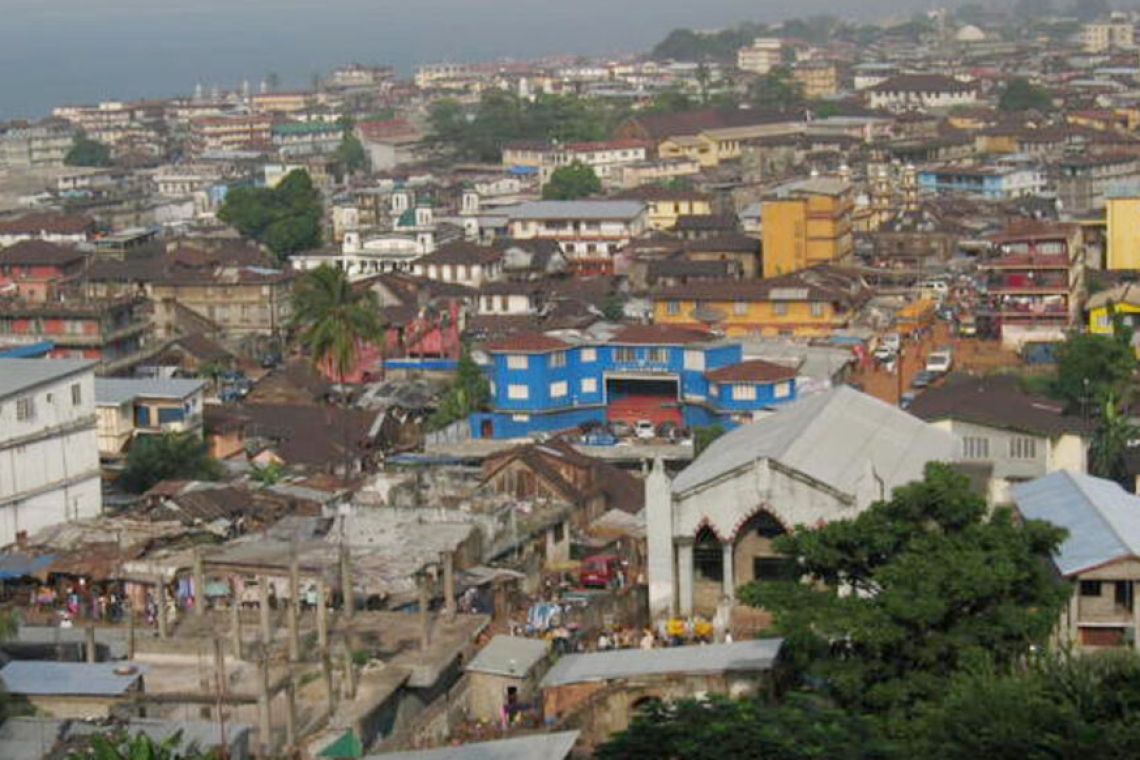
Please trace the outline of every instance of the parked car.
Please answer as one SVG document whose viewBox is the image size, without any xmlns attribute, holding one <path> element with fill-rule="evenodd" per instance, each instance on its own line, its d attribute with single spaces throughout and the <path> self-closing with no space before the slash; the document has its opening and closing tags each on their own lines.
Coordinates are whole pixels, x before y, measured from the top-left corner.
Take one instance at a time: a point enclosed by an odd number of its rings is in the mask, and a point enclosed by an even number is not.
<svg viewBox="0 0 1140 760">
<path fill-rule="evenodd" d="M 936 378 L 935 374 L 926 370 L 919 370 L 912 379 L 911 384 L 912 388 L 919 389 L 928 387 Z"/>
<path fill-rule="evenodd" d="M 642 439 L 651 439 L 656 437 L 656 429 L 652 421 L 643 419 L 637 421 L 634 426 L 634 431 L 637 438 Z"/>
<path fill-rule="evenodd" d="M 936 375 L 948 373 L 952 366 L 952 356 L 950 352 L 946 351 L 935 351 L 928 356 L 926 361 L 925 370 Z"/>
<path fill-rule="evenodd" d="M 881 345 L 873 351 L 873 356 L 876 361 L 883 363 L 894 362 L 896 355 L 896 351 L 885 345 Z"/>
</svg>

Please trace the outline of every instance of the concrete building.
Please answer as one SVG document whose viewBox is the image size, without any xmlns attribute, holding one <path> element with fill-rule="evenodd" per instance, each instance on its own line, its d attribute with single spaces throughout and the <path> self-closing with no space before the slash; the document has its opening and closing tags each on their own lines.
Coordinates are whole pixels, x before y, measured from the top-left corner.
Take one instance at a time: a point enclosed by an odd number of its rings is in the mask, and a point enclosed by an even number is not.
<svg viewBox="0 0 1140 760">
<path fill-rule="evenodd" d="M 948 109 L 960 106 L 972 106 L 977 102 L 978 90 L 976 85 L 960 81 L 951 77 L 934 74 L 907 74 L 892 77 L 865 89 L 869 108 L 895 111 Z"/>
<path fill-rule="evenodd" d="M 794 80 L 802 87 L 803 96 L 810 100 L 824 98 L 836 95 L 840 89 L 840 74 L 838 65 L 835 61 L 823 60 L 814 60 L 797 63 L 792 70 Z"/>
<path fill-rule="evenodd" d="M 1110 270 L 1140 270 L 1140 183 L 1126 183 L 1110 190 L 1106 198 L 1106 243 L 1107 247 L 1106 268 Z"/>
<path fill-rule="evenodd" d="M 104 460 L 119 460 L 131 442 L 140 435 L 160 435 L 164 433 L 192 433 L 201 438 L 203 430 L 204 381 L 191 379 L 170 379 L 98 378 L 95 382 L 95 399 L 99 456 Z"/>
<path fill-rule="evenodd" d="M 999 164 L 985 165 L 963 164 L 944 164 L 921 169 L 917 177 L 919 189 L 924 194 L 961 194 L 991 200 L 1010 200 L 1041 195 L 1045 188 L 1045 176 L 1037 166 Z"/>
<path fill-rule="evenodd" d="M 1084 24 L 1081 30 L 1081 41 L 1085 51 L 1091 53 L 1102 53 L 1114 50 L 1132 50 L 1136 48 L 1135 25 L 1129 21 L 1117 20 L 1106 22 Z"/>
<path fill-rule="evenodd" d="M 113 709 L 143 691 L 143 680 L 147 665 L 118 662 L 90 663 L 77 663 L 46 661 L 11 661 L 0 670 L 0 679 L 7 694 L 22 698 L 35 707 L 38 713 L 58 718 L 90 719 L 111 717 Z"/>
<path fill-rule="evenodd" d="M 840 262 L 852 256 L 854 249 L 852 218 L 854 207 L 853 191 L 849 183 L 837 178 L 818 177 L 782 184 L 768 193 L 762 204 L 763 273 L 766 278 L 790 274 L 816 265 Z"/>
<path fill-rule="evenodd" d="M 1059 624 L 1059 637 L 1063 643 L 1085 649 L 1126 646 L 1140 648 L 1140 607 L 1137 597 L 1140 586 L 1140 498 L 1127 492 L 1115 482 L 1062 470 L 1033 481 L 1016 485 L 1012 490 L 1014 505 L 1024 518 L 1046 521 L 1067 530 L 1067 535 L 1054 556 L 1054 563 L 1062 576 L 1073 583 L 1073 594 Z"/>
<path fill-rule="evenodd" d="M 750 45 L 737 51 L 737 68 L 745 72 L 760 75 L 766 75 L 774 68 L 780 66 L 783 62 L 783 42 L 777 38 L 758 38 Z"/>
<path fill-rule="evenodd" d="M 288 327 L 292 312 L 291 294 L 295 276 L 293 272 L 259 267 L 222 265 L 200 269 L 172 269 L 155 279 L 151 285 L 151 297 L 154 304 L 154 326 L 158 337 L 172 337 L 185 332 L 208 332 L 224 339 L 239 339 L 251 336 L 277 337 Z"/>
<path fill-rule="evenodd" d="M 785 560 L 772 549 L 772 539 L 798 526 L 812 526 L 857 515 L 875 501 L 889 497 L 894 488 L 921 478 L 927 462 L 957 460 L 959 447 L 953 435 L 859 391 L 845 386 L 807 397 L 759 421 L 741 427 L 717 439 L 694 462 L 670 482 L 660 462 L 656 462 L 646 484 L 649 602 L 652 616 L 709 614 L 734 605 L 736 587 L 753 580 L 783 577 Z"/>
<path fill-rule="evenodd" d="M 89 241 L 95 232 L 95 221 L 87 215 L 44 212 L 25 214 L 17 217 L 0 220 L 0 247 L 7 247 L 26 240 L 40 240 L 56 244 L 77 245 Z"/>
<path fill-rule="evenodd" d="M 200 117 L 192 120 L 190 124 L 190 150 L 198 155 L 211 152 L 266 150 L 272 150 L 272 136 L 273 116 L 258 114 L 243 115 Z"/>
<path fill-rule="evenodd" d="M 952 377 L 943 385 L 931 388 L 918 396 L 908 410 L 912 414 L 954 435 L 962 443 L 962 462 L 990 466 L 988 501 L 993 504 L 1009 503 L 1012 485 L 1063 470 L 1083 475 L 1086 471 L 1091 426 L 1077 415 L 1064 415 L 1063 404 L 1053 399 L 1031 395 L 1019 390 L 1017 378 L 1004 374 L 984 377 Z"/>
<path fill-rule="evenodd" d="M 1106 201 L 1105 196 L 1111 188 L 1121 183 L 1140 181 L 1140 158 L 1132 154 L 1092 155 L 1067 156 L 1054 167 L 1054 182 L 1062 209 L 1069 214 L 1084 214 L 1104 208 Z"/>
<path fill-rule="evenodd" d="M 600 200 L 596 201 L 541 201 L 525 203 L 509 211 L 509 232 L 515 240 L 546 239 L 556 240 L 578 274 L 609 274 L 613 272 L 614 257 L 630 240 L 642 234 L 647 229 L 647 214 L 645 205 L 639 201 Z"/>
<path fill-rule="evenodd" d="M 142 312 L 145 301 L 136 297 L 39 302 L 27 301 L 8 302 L 0 313 L 0 336 L 6 344 L 29 345 L 49 341 L 54 345 L 49 354 L 52 358 L 78 358 L 98 360 L 100 372 L 110 372 L 125 368 L 138 361 L 150 343 L 152 327 Z"/>
<path fill-rule="evenodd" d="M 500 722 L 504 709 L 533 702 L 539 695 L 539 681 L 545 673 L 545 664 L 549 654 L 548 643 L 544 640 L 502 635 L 496 635 L 464 668 L 468 679 L 468 705 L 471 718 L 493 724 Z"/>
<path fill-rule="evenodd" d="M 63 167 L 66 156 L 74 144 L 74 131 L 71 125 L 62 120 L 50 120 L 36 124 L 26 125 L 12 125 L 0 130 L 0 168 L 16 169 L 20 170 Z"/>
<path fill-rule="evenodd" d="M 48 525 L 98 515 L 102 509 L 94 399 L 94 362 L 74 360 L 20 359 L 0 359 L 0 544 L 7 545 Z"/>
<path fill-rule="evenodd" d="M 88 255 L 75 248 L 61 246 L 41 240 L 26 240 L 0 250 L 0 295 L 31 301 L 44 302 L 55 296 L 57 287 L 73 280 L 81 274 Z"/>
</svg>

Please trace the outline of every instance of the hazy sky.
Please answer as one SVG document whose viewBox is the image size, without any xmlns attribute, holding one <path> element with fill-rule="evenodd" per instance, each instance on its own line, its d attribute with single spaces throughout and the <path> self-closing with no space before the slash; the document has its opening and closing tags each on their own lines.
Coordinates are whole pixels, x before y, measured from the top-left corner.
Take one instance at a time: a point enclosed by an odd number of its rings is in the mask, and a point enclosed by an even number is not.
<svg viewBox="0 0 1140 760">
<path fill-rule="evenodd" d="M 748 20 L 768 20 L 826 12 L 873 18 L 931 8 L 933 3 L 913 0 L 749 0 L 194 0 L 0 0 L 0 118 L 43 114 L 57 103 L 192 92 L 195 82 L 233 87 L 248 79 L 255 85 L 267 72 L 277 72 L 286 86 L 307 83 L 311 75 L 350 61 L 391 64 L 406 72 L 419 63 L 445 59 L 468 60 L 561 53 L 608 53 L 646 49 L 675 27 L 710 28 Z"/>
</svg>

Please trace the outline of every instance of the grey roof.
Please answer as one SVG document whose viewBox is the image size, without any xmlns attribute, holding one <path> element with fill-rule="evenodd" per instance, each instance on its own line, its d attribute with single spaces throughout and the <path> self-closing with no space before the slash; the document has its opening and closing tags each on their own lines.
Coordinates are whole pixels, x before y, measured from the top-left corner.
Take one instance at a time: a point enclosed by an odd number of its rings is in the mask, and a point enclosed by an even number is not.
<svg viewBox="0 0 1140 760">
<path fill-rule="evenodd" d="M 60 719 L 16 716 L 9 718 L 0 725 L 0 756 L 7 760 L 42 760 L 53 750 L 62 737 L 67 721 Z"/>
<path fill-rule="evenodd" d="M 368 755 L 363 760 L 563 760 L 568 757 L 579 735 L 578 730 L 554 733 L 529 735 L 503 740 L 424 750 Z"/>
<path fill-rule="evenodd" d="M 146 666 L 135 663 L 117 662 L 95 663 L 70 663 L 50 661 L 11 661 L 0 670 L 0 678 L 7 692 L 19 695 L 117 696 L 126 692 L 146 672 Z M 130 673 L 120 675 L 116 670 L 131 669 Z"/>
<path fill-rule="evenodd" d="M 595 219 L 602 220 L 635 218 L 645 210 L 645 205 L 639 201 L 615 200 L 576 200 L 572 201 L 535 201 L 521 204 L 510 212 L 510 218 L 516 220 L 552 220 Z"/>
<path fill-rule="evenodd" d="M 766 670 L 772 667 L 782 647 L 783 639 L 771 638 L 721 644 L 642 649 L 632 649 L 568 655 L 559 660 L 541 682 L 543 688 L 586 682 L 607 681 L 625 678 L 654 675 L 737 672 Z"/>
<path fill-rule="evenodd" d="M 10 359 L 0 358 L 0 398 L 18 394 L 40 385 L 60 380 L 74 374 L 93 369 L 97 362 L 90 360 L 66 359 Z"/>
<path fill-rule="evenodd" d="M 548 654 L 547 644 L 544 640 L 502 635 L 496 635 L 477 655 L 466 667 L 466 671 L 508 676 L 524 676 Z"/>
<path fill-rule="evenodd" d="M 106 378 L 100 377 L 95 379 L 95 396 L 97 405 L 120 405 L 141 397 L 180 400 L 200 391 L 205 385 L 204 380 L 190 379 L 124 378 Z"/>
<path fill-rule="evenodd" d="M 773 460 L 848 495 L 855 495 L 857 487 L 870 465 L 887 491 L 922 477 L 925 465 L 932 461 L 954 461 L 958 444 L 953 436 L 893 406 L 847 386 L 840 387 L 795 401 L 768 417 L 741 427 L 719 438 L 673 481 L 673 493 L 683 493 L 761 459 Z"/>
<path fill-rule="evenodd" d="M 1118 484 L 1112 481 L 1066 471 L 1058 471 L 1044 477 L 1014 486 L 1011 493 L 1016 506 L 1024 517 L 1046 521 L 1066 529 L 1068 534 L 1053 559 L 1061 573 L 1068 576 L 1126 557 L 1140 557 L 1140 498 L 1127 492 Z"/>
</svg>

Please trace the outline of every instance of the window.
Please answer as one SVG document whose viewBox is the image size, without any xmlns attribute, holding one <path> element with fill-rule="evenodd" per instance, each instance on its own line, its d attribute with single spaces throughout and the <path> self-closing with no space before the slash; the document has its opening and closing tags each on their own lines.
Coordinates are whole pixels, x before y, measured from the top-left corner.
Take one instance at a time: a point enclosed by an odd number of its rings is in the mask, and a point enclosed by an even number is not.
<svg viewBox="0 0 1140 760">
<path fill-rule="evenodd" d="M 686 350 L 684 353 L 684 369 L 689 370 L 704 371 L 706 366 L 705 361 L 705 356 L 704 352 L 697 350 Z"/>
<path fill-rule="evenodd" d="M 620 362 L 627 363 L 636 361 L 636 352 L 633 348 L 625 347 L 619 347 L 614 349 L 614 358 L 615 362 Z"/>
<path fill-rule="evenodd" d="M 514 400 L 529 400 L 529 391 L 528 386 L 519 384 L 512 384 L 508 386 L 508 398 Z"/>
<path fill-rule="evenodd" d="M 1111 324 L 1110 319 L 1108 314 L 1097 314 L 1095 322 L 1097 328 L 1102 329 L 1108 329 Z"/>
<path fill-rule="evenodd" d="M 559 351 L 551 354 L 549 364 L 550 368 L 561 368 L 566 366 L 567 360 L 567 355 L 565 351 Z"/>
<path fill-rule="evenodd" d="M 158 423 L 162 425 L 181 421 L 185 419 L 185 414 L 182 408 L 158 408 Z"/>
<path fill-rule="evenodd" d="M 581 393 L 596 393 L 598 388 L 596 378 L 583 378 L 581 381 Z"/>
<path fill-rule="evenodd" d="M 510 419 L 515 422 L 530 422 L 530 414 L 513 414 Z"/>
<path fill-rule="evenodd" d="M 774 391 L 775 398 L 786 398 L 790 396 L 792 384 L 790 381 L 776 384 Z"/>
<path fill-rule="evenodd" d="M 788 314 L 788 307 L 787 303 L 779 302 L 772 304 L 772 311 L 774 315 L 780 316 L 784 316 Z"/>
<path fill-rule="evenodd" d="M 509 310 L 509 295 L 500 295 L 500 310 L 504 312 Z"/>
<path fill-rule="evenodd" d="M 756 400 L 757 396 L 755 386 L 744 384 L 737 384 L 732 386 L 733 389 L 732 394 L 733 400 L 742 401 L 751 401 Z"/>
<path fill-rule="evenodd" d="M 668 363 L 668 348 L 659 347 L 657 348 L 652 348 L 648 350 L 648 361 L 655 363 Z"/>
<path fill-rule="evenodd" d="M 988 459 L 989 455 L 989 441 L 987 438 L 975 437 L 963 437 L 963 455 L 965 459 Z"/>
<path fill-rule="evenodd" d="M 1009 439 L 1009 458 L 1026 460 L 1035 459 L 1037 455 L 1036 439 L 1025 437 L 1018 437 Z"/>
<path fill-rule="evenodd" d="M 591 348 L 583 348 L 580 353 L 580 361 L 583 363 L 591 363 L 597 361 L 597 353 L 595 348 L 589 347 Z"/>
<path fill-rule="evenodd" d="M 811 315 L 814 317 L 824 317 L 824 304 L 821 302 L 811 302 Z"/>
<path fill-rule="evenodd" d="M 740 300 L 734 301 L 733 313 L 737 316 L 743 316 L 747 315 L 749 306 L 748 302 Z"/>
<path fill-rule="evenodd" d="M 528 355 L 517 355 L 513 354 L 507 356 L 507 365 L 508 369 L 519 370 L 526 370 L 528 367 Z"/>
<path fill-rule="evenodd" d="M 31 421 L 35 419 L 35 405 L 33 396 L 28 396 L 17 399 L 16 405 L 16 417 L 17 421 Z"/>
<path fill-rule="evenodd" d="M 1133 586 L 1131 581 L 1116 581 L 1114 584 L 1114 591 L 1115 603 L 1117 607 L 1132 611 L 1134 598 L 1133 595 Z"/>
<path fill-rule="evenodd" d="M 550 394 L 551 398 L 562 398 L 566 396 L 568 392 L 568 383 L 565 381 L 558 381 L 550 384 Z"/>
<path fill-rule="evenodd" d="M 79 406 L 82 402 L 82 389 L 79 383 L 71 384 L 70 393 L 71 391 L 71 398 L 73 406 Z"/>
<path fill-rule="evenodd" d="M 667 301 L 666 307 L 666 311 L 668 315 L 673 316 L 680 314 L 680 302 L 675 300 Z"/>
<path fill-rule="evenodd" d="M 1100 581 L 1094 581 L 1082 580 L 1080 583 L 1080 596 L 1085 597 L 1099 597 L 1101 594 L 1101 585 Z"/>
</svg>

